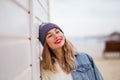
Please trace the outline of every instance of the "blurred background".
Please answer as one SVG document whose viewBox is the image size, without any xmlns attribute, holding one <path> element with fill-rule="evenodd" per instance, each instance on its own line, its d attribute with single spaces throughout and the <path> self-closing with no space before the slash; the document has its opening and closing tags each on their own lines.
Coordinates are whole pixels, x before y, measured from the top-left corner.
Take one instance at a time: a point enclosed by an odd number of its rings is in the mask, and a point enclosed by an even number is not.
<svg viewBox="0 0 120 80">
<path fill-rule="evenodd" d="M 78 0 L 80 1 L 74 0 L 76 1 L 70 0 L 61 0 L 57 1 L 55 0 L 51 0 L 50 3 L 51 3 L 50 6 L 51 7 L 50 10 L 51 13 L 49 14 L 51 15 L 50 18 L 51 21 L 54 22 L 59 25 L 63 28 L 66 34 L 66 35 L 71 36 L 85 37 L 88 36 L 102 36 L 111 34 L 113 32 L 120 32 L 120 1 L 118 0 L 85 0 Z"/>
<path fill-rule="evenodd" d="M 64 31 L 65 35 L 80 49 L 81 49 L 80 46 L 84 47 L 86 45 L 94 45 L 99 46 L 99 45 L 104 48 L 104 42 L 107 40 L 120 40 L 120 1 L 118 0 L 90 0 L 92 1 L 86 0 L 78 0 L 80 1 L 67 0 L 63 1 L 65 0 L 55 1 L 57 0 L 51 0 L 50 3 L 50 21 L 55 23 L 59 25 Z M 100 53 L 102 53 L 101 52 L 97 51 Z M 102 51 L 102 49 L 100 50 Z"/>
<path fill-rule="evenodd" d="M 91 55 L 94 59 L 104 78 L 104 80 L 120 80 L 120 69 L 119 71 L 120 63 L 120 1 L 118 0 L 51 0 L 50 3 L 50 21 L 55 23 L 59 25 L 63 30 L 65 33 L 65 34 L 74 45 L 77 49 L 79 51 L 85 52 Z"/>
<path fill-rule="evenodd" d="M 118 0 L 0 0 L 0 80 L 41 80 L 40 75 L 40 65 L 39 63 L 41 59 L 41 51 L 42 47 L 38 39 L 38 33 L 39 25 L 43 22 L 52 22 L 56 24 L 60 27 L 61 27 L 65 34 L 67 38 L 71 41 L 78 51 L 83 52 L 85 52 L 92 56 L 95 62 L 98 67 L 104 78 L 104 80 L 120 80 L 120 68 L 119 70 L 120 64 L 120 1 Z"/>
</svg>

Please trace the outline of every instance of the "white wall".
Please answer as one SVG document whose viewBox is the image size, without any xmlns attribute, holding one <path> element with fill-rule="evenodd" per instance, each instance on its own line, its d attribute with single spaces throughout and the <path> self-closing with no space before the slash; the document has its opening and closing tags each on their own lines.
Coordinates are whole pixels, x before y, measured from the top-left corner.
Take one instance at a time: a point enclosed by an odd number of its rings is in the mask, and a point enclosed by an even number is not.
<svg viewBox="0 0 120 80">
<path fill-rule="evenodd" d="M 38 40 L 38 25 L 42 23 L 41 22 L 45 21 L 49 21 L 49 1 L 47 0 L 0 0 L 0 80 L 40 80 L 40 68 L 39 64 L 40 58 L 40 43 Z"/>
</svg>

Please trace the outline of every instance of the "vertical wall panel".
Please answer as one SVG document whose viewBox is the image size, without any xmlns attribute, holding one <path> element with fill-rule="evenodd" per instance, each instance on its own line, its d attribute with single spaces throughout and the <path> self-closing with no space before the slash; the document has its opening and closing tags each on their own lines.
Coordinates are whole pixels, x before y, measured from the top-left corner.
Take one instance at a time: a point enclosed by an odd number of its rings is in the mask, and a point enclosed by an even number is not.
<svg viewBox="0 0 120 80">
<path fill-rule="evenodd" d="M 13 0 L 1 0 L 0 3 L 0 23 L 1 21 L 0 25 L 0 29 L 1 27 L 0 32 L 0 36 L 5 36 L 3 37 L 7 36 L 11 36 L 22 37 L 28 37 L 29 35 L 29 14 L 22 8 L 20 8 L 22 7 L 18 5 L 19 3 L 20 5 L 19 1 L 18 4 L 16 3 L 13 1 L 15 0 L 11 1 Z M 28 4 L 27 2 L 26 4 Z"/>
<path fill-rule="evenodd" d="M 19 7 L 23 10 L 29 11 L 30 10 L 29 7 L 29 0 L 10 0 L 17 5 L 19 6 L 17 7 Z"/>
<path fill-rule="evenodd" d="M 47 0 L 1 0 L 0 3 L 0 22 L 1 20 L 0 27 L 0 67 L 0 80 L 40 80 L 40 59 L 41 51 L 40 51 L 42 48 L 40 43 L 38 39 L 38 32 L 39 26 L 42 22 L 46 22 L 49 21 L 49 4 L 48 6 L 49 1 Z"/>
<path fill-rule="evenodd" d="M 23 71 L 23 72 L 16 76 L 15 77 L 13 80 L 32 80 L 32 71 L 31 67 L 28 68 Z"/>
<path fill-rule="evenodd" d="M 49 6 L 45 1 L 41 0 L 35 0 L 34 3 L 34 16 L 37 16 L 40 20 L 44 21 L 48 21 L 49 19 L 49 10 L 48 6 Z"/>
<path fill-rule="evenodd" d="M 9 40 L 0 40 L 0 45 L 1 43 L 0 48 L 0 65 L 1 63 L 0 68 L 0 80 L 11 80 L 16 76 L 20 74 L 18 73 L 20 73 L 26 69 L 31 63 L 30 48 L 30 41 L 28 40 L 13 40 L 7 39 Z"/>
<path fill-rule="evenodd" d="M 38 38 L 38 33 L 39 25 L 43 22 L 48 22 L 49 20 L 49 5 L 46 4 L 48 4 L 48 0 L 47 2 L 43 0 L 34 0 L 32 6 L 33 4 L 32 11 L 33 11 L 32 15 L 31 15 L 33 19 L 32 18 L 33 22 L 32 20 L 33 23 L 31 27 L 31 30 L 32 34 L 31 32 L 32 41 L 31 39 L 32 43 L 32 53 L 33 61 L 32 61 L 34 65 L 33 65 L 32 69 L 33 67 L 33 74 L 34 74 L 33 78 L 36 80 L 40 80 L 40 68 L 39 70 L 40 66 L 40 63 L 39 65 L 40 61 L 40 54 L 41 56 L 40 49 L 41 51 L 40 43 L 37 38 Z"/>
</svg>

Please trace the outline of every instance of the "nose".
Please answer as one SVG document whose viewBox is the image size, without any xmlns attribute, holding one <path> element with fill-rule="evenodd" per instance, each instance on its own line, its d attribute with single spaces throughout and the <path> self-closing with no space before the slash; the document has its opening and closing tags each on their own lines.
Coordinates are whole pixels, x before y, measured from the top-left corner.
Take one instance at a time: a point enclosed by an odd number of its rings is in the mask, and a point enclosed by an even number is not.
<svg viewBox="0 0 120 80">
<path fill-rule="evenodd" d="M 58 34 L 54 34 L 54 38 L 56 39 L 59 35 Z"/>
</svg>

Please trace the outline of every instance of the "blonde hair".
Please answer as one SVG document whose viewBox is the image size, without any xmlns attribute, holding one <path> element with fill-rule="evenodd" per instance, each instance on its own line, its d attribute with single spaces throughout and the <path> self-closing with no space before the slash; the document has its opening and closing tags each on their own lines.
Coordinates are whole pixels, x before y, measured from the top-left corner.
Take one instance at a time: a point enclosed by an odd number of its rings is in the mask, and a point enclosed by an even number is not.
<svg viewBox="0 0 120 80">
<path fill-rule="evenodd" d="M 65 43 L 63 47 L 65 62 L 65 67 L 67 67 L 63 70 L 68 73 L 70 72 L 70 68 L 72 68 L 76 66 L 74 58 L 75 48 L 73 46 L 71 42 L 66 39 L 65 42 Z M 54 72 L 58 71 L 57 70 L 55 64 L 55 56 L 51 50 L 48 46 L 46 42 L 45 43 L 43 48 L 42 57 L 43 58 L 42 65 L 43 69 L 48 70 Z"/>
</svg>

